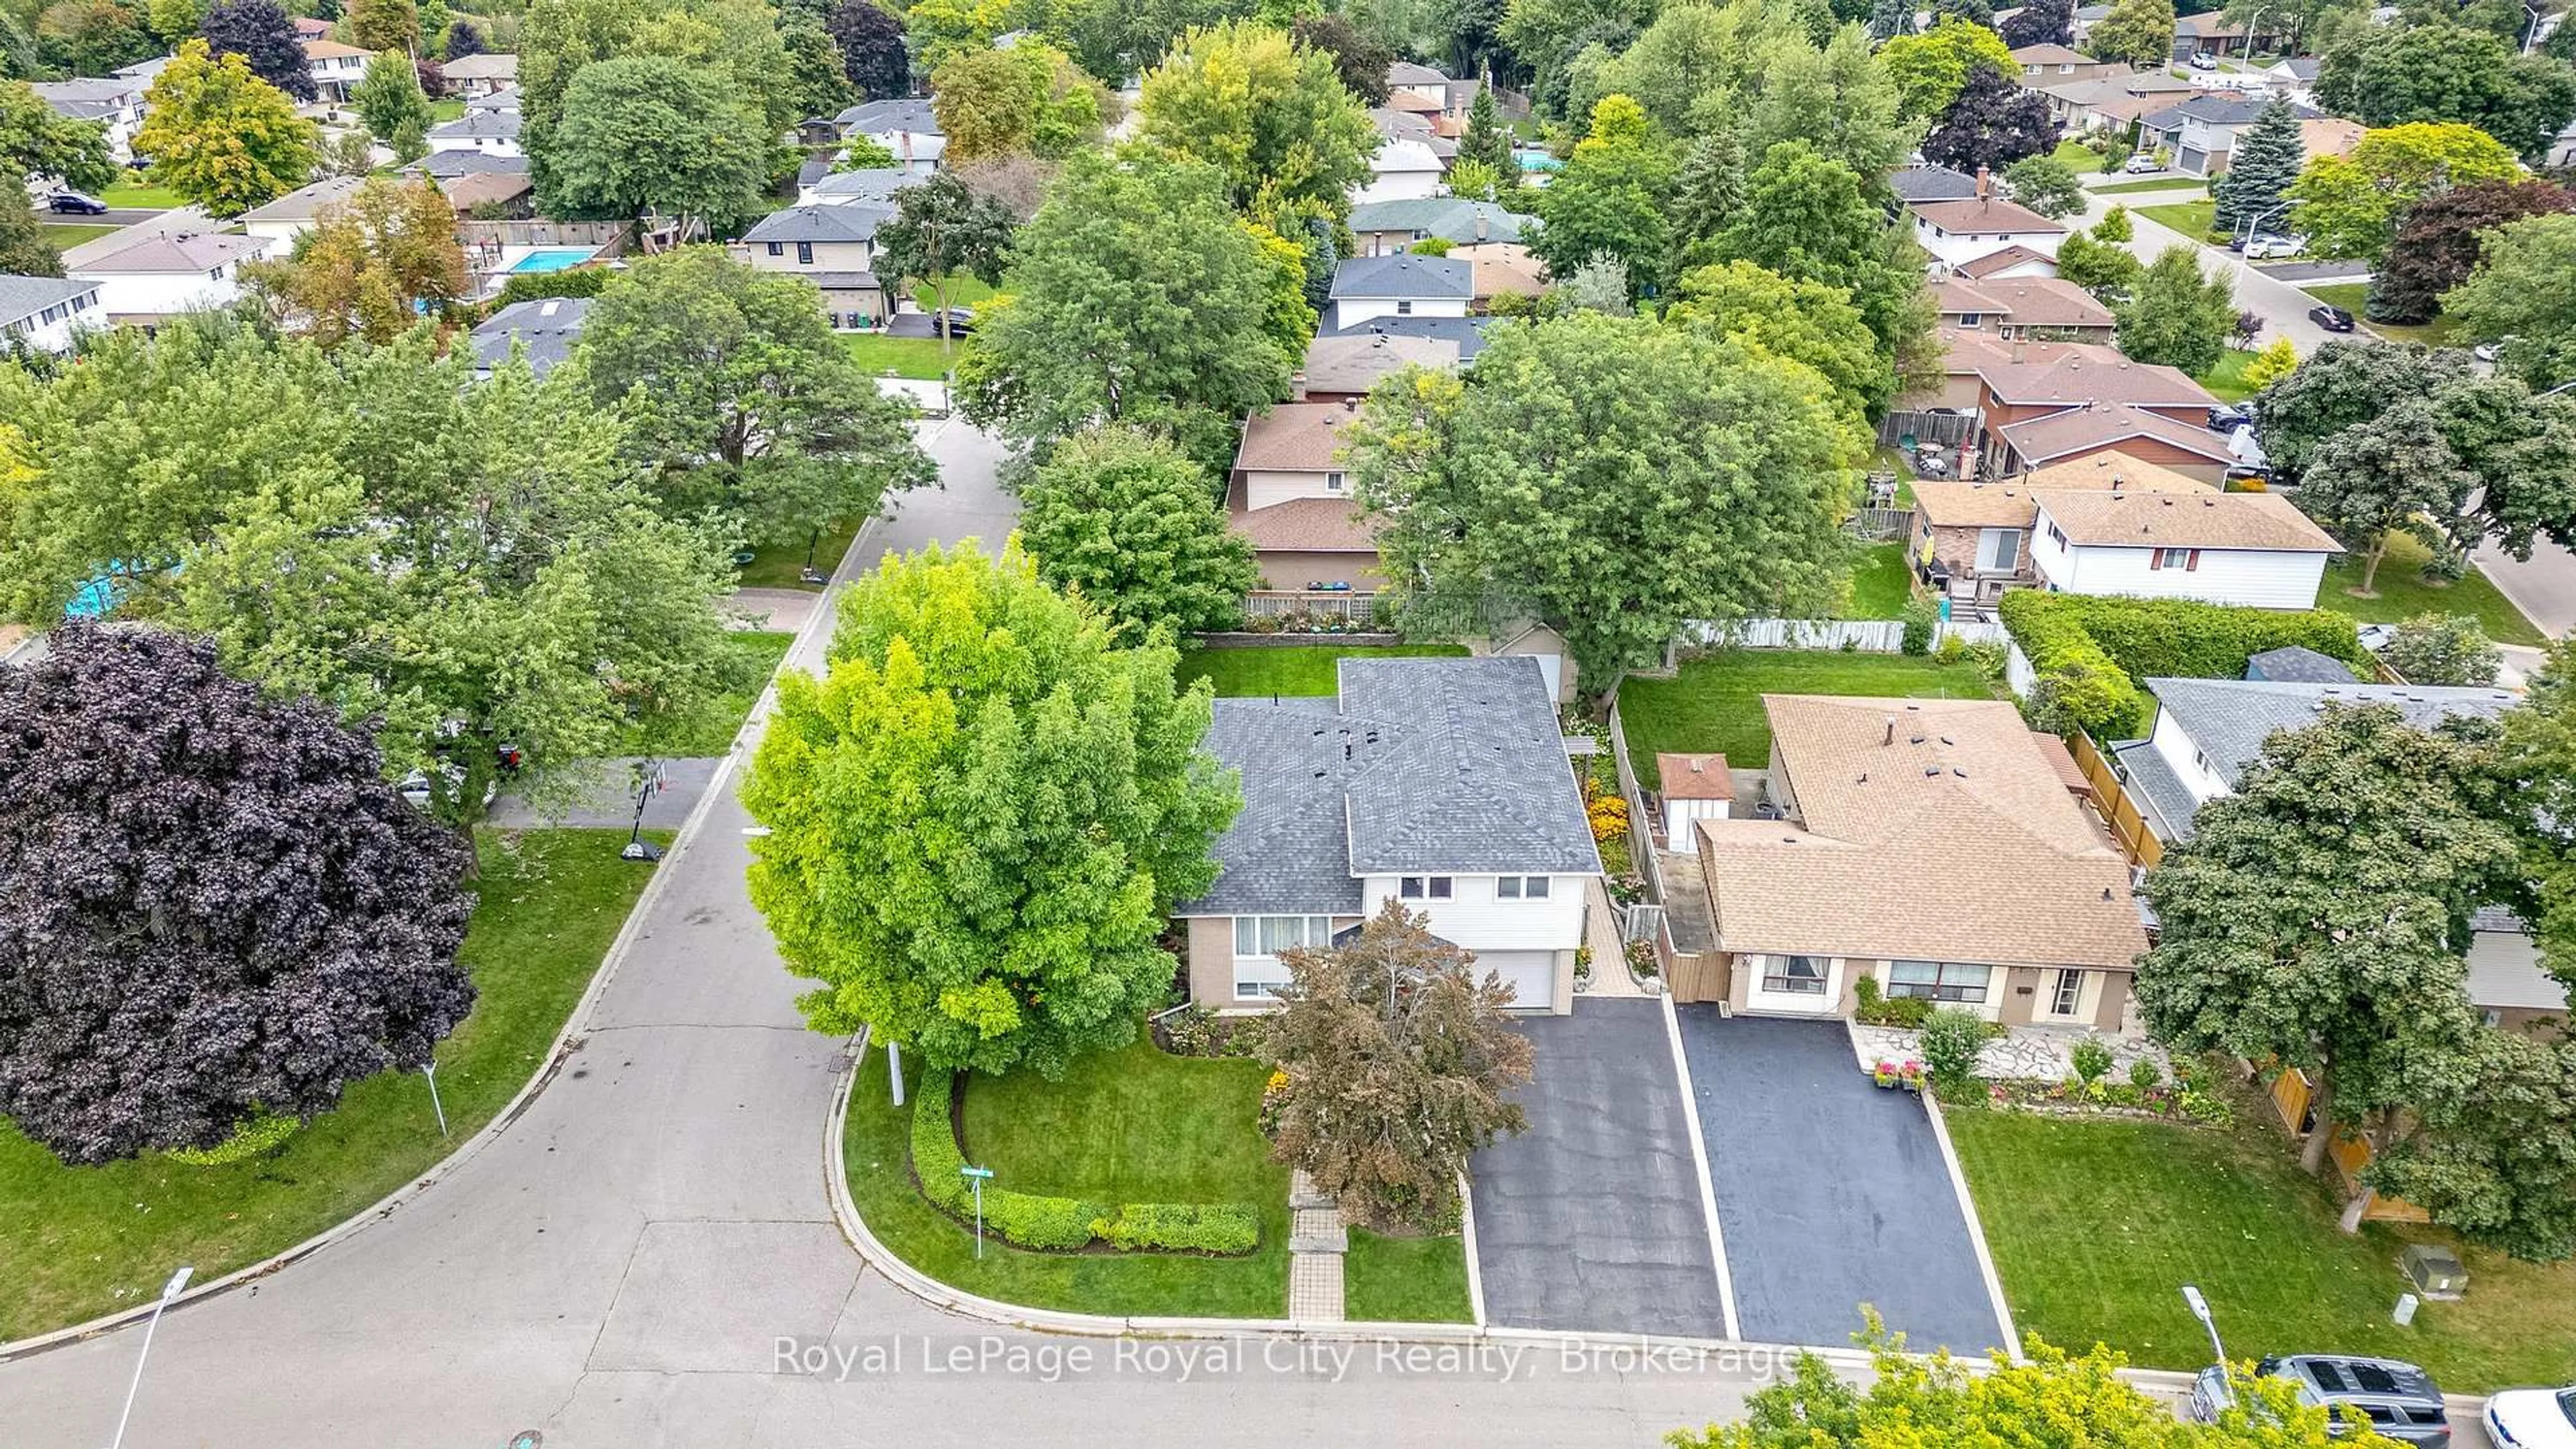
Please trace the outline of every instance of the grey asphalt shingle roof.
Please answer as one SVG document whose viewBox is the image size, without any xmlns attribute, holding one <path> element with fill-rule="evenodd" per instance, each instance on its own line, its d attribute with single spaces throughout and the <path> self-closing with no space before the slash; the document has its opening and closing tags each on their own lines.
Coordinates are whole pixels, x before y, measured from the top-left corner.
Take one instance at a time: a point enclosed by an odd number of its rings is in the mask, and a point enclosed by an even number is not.
<svg viewBox="0 0 2576 1449">
<path fill-rule="evenodd" d="M 867 168 L 843 172 L 831 172 L 826 162 L 826 171 L 807 184 L 817 200 L 829 199 L 834 201 L 863 200 L 881 201 L 890 199 L 897 190 L 921 182 L 920 177 L 899 167 Z"/>
<path fill-rule="evenodd" d="M 1338 699 L 1219 699 L 1207 743 L 1210 753 L 1241 772 L 1244 810 L 1215 846 L 1222 874 L 1208 895 L 1177 907 L 1175 915 L 1358 914 L 1362 908 L 1361 876 L 1373 873 L 1597 873 L 1599 862 L 1538 661 L 1520 655 L 1461 659 L 1342 659 Z"/>
<path fill-rule="evenodd" d="M 773 212 L 743 234 L 744 242 L 865 242 L 873 239 L 880 224 L 894 214 L 892 207 L 856 202 L 844 204 L 821 204 L 792 207 Z"/>
<path fill-rule="evenodd" d="M 0 327 L 38 315 L 45 309 L 98 290 L 98 282 L 0 273 Z"/>
<path fill-rule="evenodd" d="M 507 110 L 471 110 L 458 119 L 433 127 L 427 134 L 432 139 L 470 139 L 515 140 L 520 135 L 521 117 L 520 112 Z"/>
<path fill-rule="evenodd" d="M 2326 703 L 2394 704 L 2410 725 L 2427 729 L 2453 717 L 2493 717 L 2514 703 L 2514 695 L 2497 688 L 2211 680 L 2155 677 L 2145 681 L 2164 713 L 2171 716 L 2231 790 L 2272 733 L 2311 725 Z"/>
<path fill-rule="evenodd" d="M 2186 120 L 2196 120 L 2213 125 L 2239 126 L 2249 124 L 2258 117 L 2271 101 L 2268 95 L 2249 97 L 2229 95 L 2203 94 L 2147 116 L 2142 124 L 2157 130 L 2174 130 Z M 2324 114 L 2309 107 L 2293 105 L 2291 109 L 2299 119 L 2318 119 Z"/>
<path fill-rule="evenodd" d="M 1355 233 L 1390 232 L 1419 232 L 1463 245 L 1481 241 L 1507 243 L 1521 242 L 1523 226 L 1536 220 L 1492 203 L 1452 197 L 1394 199 L 1361 204 L 1353 208 L 1348 224 Z M 1477 233 L 1480 220 L 1485 228 L 1481 239 Z"/>
<path fill-rule="evenodd" d="M 1976 194 L 1974 177 L 1950 168 L 1936 165 L 1899 168 L 1890 174 L 1889 183 L 1901 201 L 1972 200 Z"/>
<path fill-rule="evenodd" d="M 526 175 L 530 164 L 525 156 L 500 156 L 473 150 L 432 151 L 403 169 L 407 173 L 419 174 L 442 180 L 469 174 L 501 174 Z"/>
<path fill-rule="evenodd" d="M 867 102 L 845 109 L 834 118 L 846 133 L 877 134 L 898 131 L 909 131 L 922 134 L 942 134 L 929 99 L 894 98 Z"/>
<path fill-rule="evenodd" d="M 2111 746 L 2137 796 L 2142 797 L 2149 810 L 2151 827 L 2158 838 L 2170 842 L 2189 838 L 2198 803 L 2194 794 L 2179 778 L 2151 743 L 2146 741 L 2116 742 Z"/>
<path fill-rule="evenodd" d="M 2333 657 L 2303 646 L 2285 646 L 2252 655 L 2249 659 L 2246 676 L 2248 680 L 2341 685 L 2357 681 L 2352 669 Z"/>
<path fill-rule="evenodd" d="M 1472 269 L 1466 261 L 1406 254 L 1388 256 L 1355 258 L 1340 262 L 1335 271 L 1330 293 L 1332 299 L 1359 298 L 1438 298 L 1471 299 L 1473 295 Z"/>
<path fill-rule="evenodd" d="M 506 362 L 514 342 L 524 345 L 530 370 L 539 378 L 568 358 L 582 333 L 590 298 L 549 298 L 512 303 L 472 330 L 470 338 L 480 369 L 490 370 Z"/>
<path fill-rule="evenodd" d="M 1391 316 L 1373 319 L 1324 332 L 1319 335 L 1339 337 L 1380 334 L 1389 336 L 1421 338 L 1456 342 L 1462 363 L 1474 358 L 1485 346 L 1484 332 L 1494 319 L 1480 316 L 1457 317 Z"/>
</svg>

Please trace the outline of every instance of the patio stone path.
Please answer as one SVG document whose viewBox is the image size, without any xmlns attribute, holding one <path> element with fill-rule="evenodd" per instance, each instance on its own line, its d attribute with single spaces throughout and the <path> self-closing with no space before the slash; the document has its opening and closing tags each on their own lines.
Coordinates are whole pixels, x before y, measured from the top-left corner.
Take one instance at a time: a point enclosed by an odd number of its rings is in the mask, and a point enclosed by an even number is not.
<svg viewBox="0 0 2576 1449">
<path fill-rule="evenodd" d="M 2090 1035 L 2110 1048 L 2114 1062 L 2107 1080 L 2124 1082 L 2133 1063 L 2143 1057 L 2154 1061 L 2169 1079 L 2172 1065 L 2162 1050 L 2146 1040 L 2053 1027 L 2017 1026 L 1985 1044 L 1978 1061 L 1981 1075 L 2000 1080 L 2064 1081 L 2073 1075 L 2070 1053 L 2074 1044 Z M 1856 1060 L 1864 1071 L 1881 1061 L 1920 1060 L 1919 1031 L 1851 1023 L 1850 1032 Z"/>
<path fill-rule="evenodd" d="M 1289 1202 L 1292 1210 L 1289 1318 L 1300 1323 L 1337 1323 L 1345 1321 L 1344 1255 L 1347 1250 L 1347 1232 L 1333 1199 L 1319 1192 L 1304 1171 L 1293 1172 Z"/>
</svg>

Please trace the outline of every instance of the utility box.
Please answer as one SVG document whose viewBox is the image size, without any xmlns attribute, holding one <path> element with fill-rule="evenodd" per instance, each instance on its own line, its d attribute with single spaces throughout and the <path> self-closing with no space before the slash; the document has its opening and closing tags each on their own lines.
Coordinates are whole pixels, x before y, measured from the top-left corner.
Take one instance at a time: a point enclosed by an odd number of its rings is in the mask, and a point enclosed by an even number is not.
<svg viewBox="0 0 2576 1449">
<path fill-rule="evenodd" d="M 2401 1253 L 2401 1269 L 2425 1299 L 2436 1301 L 2453 1301 L 2462 1298 L 2468 1285 L 2468 1274 L 2458 1258 L 2451 1250 L 2437 1245 L 2411 1244 Z"/>
</svg>

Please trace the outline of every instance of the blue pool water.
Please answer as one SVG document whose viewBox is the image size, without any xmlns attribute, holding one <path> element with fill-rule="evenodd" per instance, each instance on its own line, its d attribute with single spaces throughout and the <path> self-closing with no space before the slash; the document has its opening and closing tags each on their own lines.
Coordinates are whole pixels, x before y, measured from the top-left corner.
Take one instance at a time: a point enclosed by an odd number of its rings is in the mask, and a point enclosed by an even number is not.
<svg viewBox="0 0 2576 1449">
<path fill-rule="evenodd" d="M 589 260 L 593 254 L 589 249 L 537 249 L 524 257 L 509 269 L 514 273 L 542 273 L 569 269 Z"/>
</svg>

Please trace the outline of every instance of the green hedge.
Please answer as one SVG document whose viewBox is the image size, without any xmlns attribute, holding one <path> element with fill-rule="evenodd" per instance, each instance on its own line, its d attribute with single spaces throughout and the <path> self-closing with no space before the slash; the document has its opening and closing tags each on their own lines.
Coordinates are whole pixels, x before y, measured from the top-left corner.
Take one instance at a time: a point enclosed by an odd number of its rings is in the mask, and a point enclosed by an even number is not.
<svg viewBox="0 0 2576 1449">
<path fill-rule="evenodd" d="M 1100 1204 L 1072 1198 L 1025 1193 L 986 1185 L 982 1207 L 985 1229 L 1006 1241 L 1029 1249 L 1063 1251 L 1082 1249 L 1097 1239 L 1123 1251 L 1181 1251 L 1231 1255 L 1248 1254 L 1259 1246 L 1259 1213 L 1248 1204 Z M 925 1071 L 915 1096 L 911 1143 L 914 1172 L 927 1198 L 958 1219 L 971 1221 L 976 1208 L 973 1187 L 960 1171 L 966 1164 L 955 1137 L 952 1120 L 954 1075 Z"/>
<path fill-rule="evenodd" d="M 2038 676 L 2031 695 L 2034 723 L 2061 730 L 2082 730 L 2100 738 L 2125 738 L 2145 729 L 2148 700 L 2139 682 L 2152 676 L 2240 679 L 2251 656 L 2281 647 L 2303 646 L 2366 669 L 2368 660 L 2350 616 L 2324 610 L 2284 611 L 2177 600 L 2149 600 L 2017 590 L 2003 596 L 2001 619 Z"/>
</svg>

